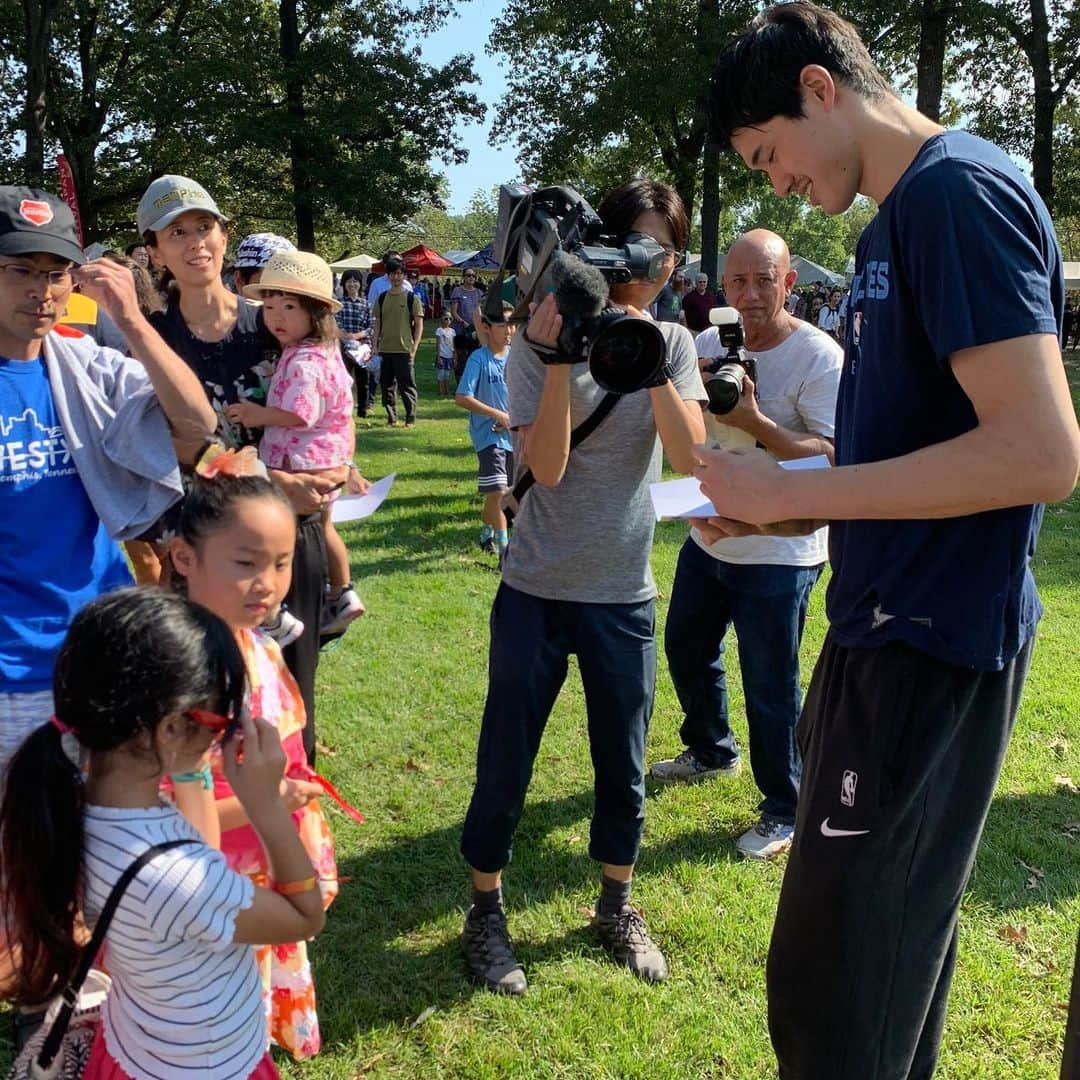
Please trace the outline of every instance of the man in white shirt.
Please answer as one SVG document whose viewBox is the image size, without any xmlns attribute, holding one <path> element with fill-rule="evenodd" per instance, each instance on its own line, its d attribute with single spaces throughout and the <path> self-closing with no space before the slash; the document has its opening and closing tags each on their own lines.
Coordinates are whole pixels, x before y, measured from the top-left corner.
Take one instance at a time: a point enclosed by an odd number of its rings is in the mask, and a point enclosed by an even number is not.
<svg viewBox="0 0 1080 1080">
<path fill-rule="evenodd" d="M 748 857 L 767 858 L 786 850 L 792 841 L 801 765 L 793 733 L 801 708 L 798 653 L 810 594 L 826 559 L 826 528 L 802 537 L 757 536 L 721 539 L 710 546 L 694 528 L 680 553 L 665 632 L 665 647 L 672 679 L 686 717 L 679 732 L 687 748 L 674 759 L 654 763 L 651 774 L 661 782 L 694 781 L 738 773 L 740 752 L 729 722 L 723 651 L 728 627 L 735 625 L 750 736 L 751 766 L 762 797 L 759 821 L 737 840 L 737 849 Z M 728 254 L 723 277 L 724 292 L 743 320 L 746 348 L 757 364 L 758 386 L 747 375 L 738 405 L 724 415 L 705 414 L 711 444 L 731 449 L 761 445 L 779 460 L 824 455 L 832 459 L 833 422 L 843 354 L 837 343 L 824 333 L 790 314 L 784 307 L 796 279 L 786 243 L 774 233 L 756 229 L 737 239 Z M 723 354 L 715 326 L 697 335 L 696 346 L 701 365 Z"/>
</svg>

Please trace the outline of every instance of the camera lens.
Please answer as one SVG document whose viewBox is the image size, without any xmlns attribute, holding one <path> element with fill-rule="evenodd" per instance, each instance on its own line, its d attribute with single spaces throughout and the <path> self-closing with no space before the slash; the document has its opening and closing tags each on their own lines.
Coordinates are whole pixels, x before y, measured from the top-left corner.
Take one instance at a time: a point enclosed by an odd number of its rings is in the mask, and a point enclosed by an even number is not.
<svg viewBox="0 0 1080 1080">
<path fill-rule="evenodd" d="M 593 338 L 588 354 L 590 372 L 600 387 L 606 391 L 618 393 L 629 393 L 637 390 L 661 368 L 666 357 L 666 345 L 659 329 L 653 324 L 645 320 L 614 313 L 601 317 L 603 322 Z"/>
<path fill-rule="evenodd" d="M 709 401 L 708 410 L 715 415 L 723 415 L 729 412 L 736 406 L 742 393 L 745 372 L 741 366 L 736 364 L 724 364 L 714 377 L 704 384 Z"/>
</svg>

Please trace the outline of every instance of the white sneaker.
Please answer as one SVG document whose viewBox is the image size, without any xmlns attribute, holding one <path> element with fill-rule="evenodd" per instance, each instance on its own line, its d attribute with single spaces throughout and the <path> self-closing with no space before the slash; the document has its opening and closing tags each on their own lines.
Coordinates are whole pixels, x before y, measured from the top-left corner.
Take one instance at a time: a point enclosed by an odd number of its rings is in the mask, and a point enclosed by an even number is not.
<svg viewBox="0 0 1080 1080">
<path fill-rule="evenodd" d="M 650 775 L 655 779 L 664 783 L 681 782 L 694 783 L 714 778 L 735 778 L 740 772 L 740 758 L 736 759 L 728 765 L 720 767 L 709 767 L 699 762 L 692 750 L 686 749 L 673 759 L 658 761 L 651 766 Z"/>
<path fill-rule="evenodd" d="M 747 858 L 766 859 L 774 857 L 788 850 L 792 843 L 794 835 L 794 826 L 780 821 L 763 813 L 758 822 L 750 829 L 739 837 L 736 843 L 736 849 Z"/>
<path fill-rule="evenodd" d="M 304 632 L 305 624 L 282 605 L 279 609 L 276 618 L 262 625 L 263 631 L 274 640 L 282 649 L 300 638 Z"/>
<path fill-rule="evenodd" d="M 348 584 L 335 600 L 326 602 L 319 634 L 325 636 L 343 633 L 352 621 L 364 614 L 365 608 L 362 602 L 352 586 Z"/>
</svg>

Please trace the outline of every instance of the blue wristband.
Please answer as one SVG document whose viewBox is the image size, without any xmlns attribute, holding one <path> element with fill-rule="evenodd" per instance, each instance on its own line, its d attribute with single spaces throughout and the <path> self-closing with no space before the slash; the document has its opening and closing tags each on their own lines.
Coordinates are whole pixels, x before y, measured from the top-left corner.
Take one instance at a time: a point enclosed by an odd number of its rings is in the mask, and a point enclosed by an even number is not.
<svg viewBox="0 0 1080 1080">
<path fill-rule="evenodd" d="M 170 774 L 170 779 L 175 783 L 189 783 L 200 782 L 204 790 L 209 791 L 213 790 L 213 779 L 210 766 L 207 764 L 200 770 L 188 772 Z"/>
</svg>

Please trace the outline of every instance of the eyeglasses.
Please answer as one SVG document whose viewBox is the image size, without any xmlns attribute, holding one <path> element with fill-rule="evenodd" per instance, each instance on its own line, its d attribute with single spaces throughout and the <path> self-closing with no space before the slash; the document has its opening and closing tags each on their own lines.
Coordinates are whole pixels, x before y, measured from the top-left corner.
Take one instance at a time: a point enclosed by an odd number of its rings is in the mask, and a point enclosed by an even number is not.
<svg viewBox="0 0 1080 1080">
<path fill-rule="evenodd" d="M 36 282 L 39 278 L 45 278 L 51 287 L 60 288 L 72 285 L 72 277 L 70 269 L 44 271 L 19 263 L 0 264 L 0 270 L 9 283 L 20 285 L 28 285 L 32 282 Z"/>
<path fill-rule="evenodd" d="M 211 730 L 215 737 L 214 741 L 225 742 L 239 728 L 239 719 L 227 717 L 211 711 L 197 708 L 187 709 L 183 715 L 199 726 Z"/>
</svg>

